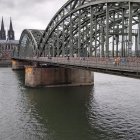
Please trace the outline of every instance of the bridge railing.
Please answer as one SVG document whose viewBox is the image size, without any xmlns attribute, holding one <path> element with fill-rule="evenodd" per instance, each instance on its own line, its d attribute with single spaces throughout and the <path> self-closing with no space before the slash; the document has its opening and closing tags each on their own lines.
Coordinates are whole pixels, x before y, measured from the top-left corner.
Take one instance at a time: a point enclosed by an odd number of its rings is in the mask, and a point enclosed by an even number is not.
<svg viewBox="0 0 140 140">
<path fill-rule="evenodd" d="M 140 58 L 134 57 L 121 58 L 119 57 L 113 58 L 109 58 L 101 57 L 103 58 L 98 57 L 94 58 L 96 57 L 80 57 L 82 58 L 78 57 L 74 58 L 75 57 L 50 57 L 52 58 L 45 57 L 41 57 L 37 59 L 40 61 L 52 63 L 67 65 L 78 66 L 80 67 L 95 68 L 117 70 L 129 71 L 140 72 Z"/>
</svg>

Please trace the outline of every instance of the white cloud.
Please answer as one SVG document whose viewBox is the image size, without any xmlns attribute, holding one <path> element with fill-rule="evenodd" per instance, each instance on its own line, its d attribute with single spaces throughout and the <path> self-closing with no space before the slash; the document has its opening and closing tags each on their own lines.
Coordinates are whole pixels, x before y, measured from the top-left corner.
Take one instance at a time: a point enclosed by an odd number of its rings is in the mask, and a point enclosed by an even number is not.
<svg viewBox="0 0 140 140">
<path fill-rule="evenodd" d="M 67 0 L 27 0 L 11 0 L 13 1 L 5 0 L 0 0 L 0 16 L 4 18 L 5 27 L 6 31 L 9 27 L 9 22 L 10 17 L 12 17 L 13 25 L 13 27 L 15 31 L 16 39 L 19 39 L 21 33 L 23 29 L 42 29 L 44 30 L 51 19 L 59 9 L 59 8 L 63 6 Z"/>
</svg>

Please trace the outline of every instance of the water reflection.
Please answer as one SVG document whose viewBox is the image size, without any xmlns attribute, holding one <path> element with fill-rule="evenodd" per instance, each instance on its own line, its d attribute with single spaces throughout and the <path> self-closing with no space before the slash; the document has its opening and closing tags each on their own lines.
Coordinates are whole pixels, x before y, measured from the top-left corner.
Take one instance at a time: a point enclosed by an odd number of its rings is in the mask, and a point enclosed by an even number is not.
<svg viewBox="0 0 140 140">
<path fill-rule="evenodd" d="M 41 123 L 45 129 L 46 128 L 47 133 L 45 132 L 46 137 L 47 139 L 48 135 L 58 140 L 61 139 L 73 139 L 71 138 L 79 139 L 83 139 L 87 138 L 87 134 L 89 130 L 89 126 L 86 113 L 87 113 L 87 105 L 89 101 L 89 96 L 92 91 L 92 87 L 70 87 L 64 88 L 65 87 L 61 88 L 33 89 L 27 89 L 26 92 L 27 96 L 26 96 L 29 106 L 23 108 L 29 108 L 30 105 L 30 110 L 34 116 L 33 117 L 38 120 L 40 125 Z M 27 106 L 27 103 L 25 102 L 24 106 Z"/>
<path fill-rule="evenodd" d="M 24 89 L 24 94 L 22 94 L 23 92 L 23 88 L 20 89 L 22 89 L 21 96 L 19 103 L 19 108 L 23 108 L 19 111 L 20 119 L 21 121 L 25 123 L 24 128 L 29 131 L 28 132 L 28 136 L 29 138 L 32 133 L 38 133 L 38 138 L 36 139 L 41 139 L 41 135 L 43 139 L 70 140 L 74 139 L 72 138 L 79 139 L 90 139 L 87 135 L 90 126 L 88 122 L 87 113 L 87 106 L 89 102 L 90 93 L 91 95 L 94 87 L 90 86 L 80 87 L 76 87 L 44 88 L 25 88 L 23 84 Z M 19 71 L 17 74 L 20 82 L 19 83 L 20 86 L 24 83 L 22 78 L 21 77 L 22 74 Z M 26 117 L 28 116 L 29 118 Z"/>
<path fill-rule="evenodd" d="M 0 85 L 2 90 L 0 92 L 0 112 L 1 110 L 0 121 L 0 139 L 5 140 L 9 139 L 12 140 L 45 140 L 112 140 L 139 140 L 140 134 L 140 112 L 139 108 L 140 102 L 140 95 L 139 93 L 140 89 L 139 85 L 140 81 L 135 79 L 131 79 L 109 75 L 95 73 L 95 86 L 76 87 L 46 88 L 26 88 L 24 85 L 24 72 L 20 71 L 14 72 L 8 69 L 4 69 L 0 75 L 1 78 L 3 72 L 9 74 L 5 75 L 5 79 L 0 81 Z M 2 84 L 7 82 L 7 85 Z"/>
</svg>

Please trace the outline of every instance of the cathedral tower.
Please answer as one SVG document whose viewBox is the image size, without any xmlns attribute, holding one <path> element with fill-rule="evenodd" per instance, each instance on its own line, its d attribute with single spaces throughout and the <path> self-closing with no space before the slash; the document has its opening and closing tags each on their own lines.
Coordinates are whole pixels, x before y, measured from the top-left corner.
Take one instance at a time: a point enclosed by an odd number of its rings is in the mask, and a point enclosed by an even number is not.
<svg viewBox="0 0 140 140">
<path fill-rule="evenodd" d="M 0 40 L 6 40 L 6 35 L 4 27 L 3 16 L 2 18 L 1 25 L 0 36 Z"/>
<path fill-rule="evenodd" d="M 8 40 L 15 40 L 14 29 L 13 31 L 12 21 L 10 17 L 10 24 L 8 32 Z"/>
</svg>

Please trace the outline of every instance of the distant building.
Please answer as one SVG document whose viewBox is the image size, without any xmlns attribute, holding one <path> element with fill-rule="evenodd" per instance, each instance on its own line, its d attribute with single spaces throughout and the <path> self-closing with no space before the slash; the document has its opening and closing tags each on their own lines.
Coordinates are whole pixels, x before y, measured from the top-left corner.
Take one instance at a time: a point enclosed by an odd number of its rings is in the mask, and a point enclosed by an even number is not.
<svg viewBox="0 0 140 140">
<path fill-rule="evenodd" d="M 2 18 L 1 24 L 0 37 L 0 59 L 11 59 L 13 51 L 18 48 L 19 41 L 17 40 L 15 40 L 15 34 L 13 29 L 11 17 L 10 19 L 10 23 L 9 30 L 7 32 L 7 36 L 6 34 L 6 30 L 5 32 L 3 17 Z"/>
</svg>

